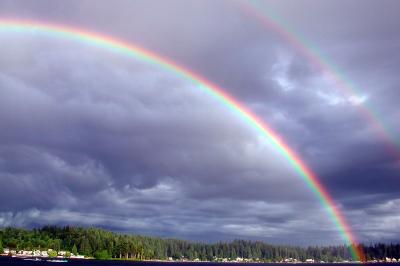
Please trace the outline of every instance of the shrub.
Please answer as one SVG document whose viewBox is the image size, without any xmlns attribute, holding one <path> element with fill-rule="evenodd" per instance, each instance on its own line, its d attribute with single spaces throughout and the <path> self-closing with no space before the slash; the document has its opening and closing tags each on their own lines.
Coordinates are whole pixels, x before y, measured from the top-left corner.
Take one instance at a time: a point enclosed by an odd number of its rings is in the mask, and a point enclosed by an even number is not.
<svg viewBox="0 0 400 266">
<path fill-rule="evenodd" d="M 103 260 L 110 259 L 111 257 L 108 252 L 107 250 L 101 250 L 103 251 L 99 251 L 95 252 L 94 256 L 96 259 Z"/>
</svg>

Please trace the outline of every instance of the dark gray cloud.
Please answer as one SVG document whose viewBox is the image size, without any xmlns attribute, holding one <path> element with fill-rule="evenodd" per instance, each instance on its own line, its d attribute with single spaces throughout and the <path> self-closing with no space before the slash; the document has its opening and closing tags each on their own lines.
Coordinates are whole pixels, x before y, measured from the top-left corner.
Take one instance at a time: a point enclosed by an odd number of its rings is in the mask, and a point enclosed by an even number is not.
<svg viewBox="0 0 400 266">
<path fill-rule="evenodd" d="M 34 32 L 26 33 L 0 31 L 0 43 L 6 44 L 0 51 L 0 225 L 37 226 L 49 223 L 95 225 L 119 231 L 210 241 L 239 238 L 258 239 L 279 243 L 302 244 L 327 244 L 344 242 L 324 209 L 299 175 L 272 144 L 234 113 L 192 83 L 167 69 L 87 44 Z M 317 2 L 303 1 L 258 1 L 259 12 L 270 12 L 295 33 L 309 41 L 340 77 L 351 85 L 358 96 L 344 94 L 326 71 L 322 71 L 276 31 L 264 25 L 236 2 L 228 1 L 118 1 L 112 3 L 95 1 L 0 1 L 0 16 L 66 24 L 99 32 L 131 42 L 163 55 L 196 72 L 225 89 L 270 125 L 318 175 L 362 241 L 390 241 L 398 238 L 399 217 L 397 207 L 400 196 L 396 189 L 400 170 L 399 149 L 392 149 L 399 135 L 398 85 L 398 21 L 393 2 L 378 4 L 371 1 L 339 2 Z M 378 134 L 373 123 L 365 117 L 365 109 L 374 113 L 391 137 L 389 141 Z"/>
</svg>

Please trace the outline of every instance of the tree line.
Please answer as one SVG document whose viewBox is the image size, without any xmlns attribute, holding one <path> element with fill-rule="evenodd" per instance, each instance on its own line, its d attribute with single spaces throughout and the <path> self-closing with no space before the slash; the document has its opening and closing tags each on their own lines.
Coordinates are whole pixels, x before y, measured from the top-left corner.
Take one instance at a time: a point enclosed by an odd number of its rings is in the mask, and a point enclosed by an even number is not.
<svg viewBox="0 0 400 266">
<path fill-rule="evenodd" d="M 348 246 L 344 245 L 323 247 L 316 246 L 312 247 L 301 247 L 269 244 L 259 241 L 235 240 L 231 242 L 222 242 L 211 244 L 172 239 L 167 239 L 136 235 L 121 234 L 97 228 L 88 228 L 69 226 L 62 227 L 54 226 L 47 226 L 31 230 L 11 227 L 0 229 L 0 250 L 4 247 L 17 250 L 31 250 L 38 249 L 43 250 L 52 249 L 58 251 L 68 251 L 72 253 L 103 259 L 119 258 L 124 259 L 165 259 L 172 258 L 176 260 L 185 258 L 189 260 L 198 259 L 204 261 L 211 261 L 225 258 L 234 260 L 238 257 L 255 260 L 266 261 L 280 261 L 286 258 L 292 258 L 301 261 L 308 259 L 329 262 L 348 260 L 352 260 Z M 383 259 L 387 257 L 400 259 L 400 244 L 379 244 L 360 245 L 368 260 L 375 259 Z"/>
</svg>

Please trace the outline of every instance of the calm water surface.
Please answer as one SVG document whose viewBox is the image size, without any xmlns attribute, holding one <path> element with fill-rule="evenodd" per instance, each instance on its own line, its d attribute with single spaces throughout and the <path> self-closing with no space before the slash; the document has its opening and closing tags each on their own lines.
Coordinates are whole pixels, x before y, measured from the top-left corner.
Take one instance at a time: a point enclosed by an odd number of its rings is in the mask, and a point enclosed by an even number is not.
<svg viewBox="0 0 400 266">
<path fill-rule="evenodd" d="M 199 262 L 193 263 L 186 263 L 181 262 L 177 263 L 171 262 L 145 262 L 123 261 L 108 261 L 86 260 L 69 260 L 68 263 L 54 263 L 43 261 L 35 262 L 37 261 L 25 261 L 21 259 L 5 257 L 0 257 L 0 266 L 35 266 L 33 265 L 42 266 L 54 266 L 58 265 L 73 266 L 105 266 L 109 265 L 114 266 L 175 266 L 233 266 L 255 266 L 268 265 L 275 266 L 282 265 L 282 263 L 271 264 L 249 263 L 203 263 Z M 350 266 L 359 265 L 357 264 L 335 264 L 326 263 L 322 264 L 294 264 L 297 266 L 301 266 L 305 265 L 310 266 Z M 369 265 L 380 266 L 399 266 L 400 263 L 375 263 Z"/>
</svg>

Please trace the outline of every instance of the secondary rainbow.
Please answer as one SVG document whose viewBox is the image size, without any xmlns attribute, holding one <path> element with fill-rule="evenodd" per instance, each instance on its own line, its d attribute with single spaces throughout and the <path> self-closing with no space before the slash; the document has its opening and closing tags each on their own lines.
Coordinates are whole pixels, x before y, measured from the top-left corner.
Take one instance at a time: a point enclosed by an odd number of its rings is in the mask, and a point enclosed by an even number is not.
<svg viewBox="0 0 400 266">
<path fill-rule="evenodd" d="M 297 33 L 278 16 L 278 14 L 266 6 L 262 5 L 262 1 L 246 0 L 247 1 L 238 0 L 236 3 L 240 6 L 243 11 L 259 21 L 263 26 L 273 31 L 288 43 L 314 66 L 329 77 L 334 83 L 339 91 L 345 96 L 349 98 L 360 98 L 359 94 L 356 90 L 353 82 L 345 78 L 345 76 L 335 65 L 322 55 L 315 46 L 314 46 L 298 33 Z M 393 132 L 390 131 L 388 127 L 384 125 L 383 119 L 379 118 L 378 112 L 367 102 L 362 102 L 357 105 L 359 111 L 364 118 L 372 127 L 374 131 L 385 143 L 388 150 L 395 159 L 400 159 L 400 143 Z"/>
<path fill-rule="evenodd" d="M 216 99 L 222 104 L 227 107 L 266 138 L 286 159 L 304 180 L 325 208 L 343 238 L 350 247 L 351 254 L 355 260 L 363 260 L 364 257 L 361 251 L 356 248 L 356 239 L 342 214 L 336 206 L 331 196 L 319 181 L 317 177 L 305 163 L 300 158 L 269 126 L 223 89 L 210 81 L 186 68 L 160 55 L 154 53 L 141 47 L 107 36 L 71 27 L 60 25 L 21 20 L 0 19 L 0 33 L 6 31 L 6 32 L 39 33 L 48 35 L 59 38 L 71 39 L 100 47 L 153 64 L 164 67 L 167 70 L 172 72 L 176 75 L 189 80 L 198 86 L 197 87 Z"/>
</svg>

